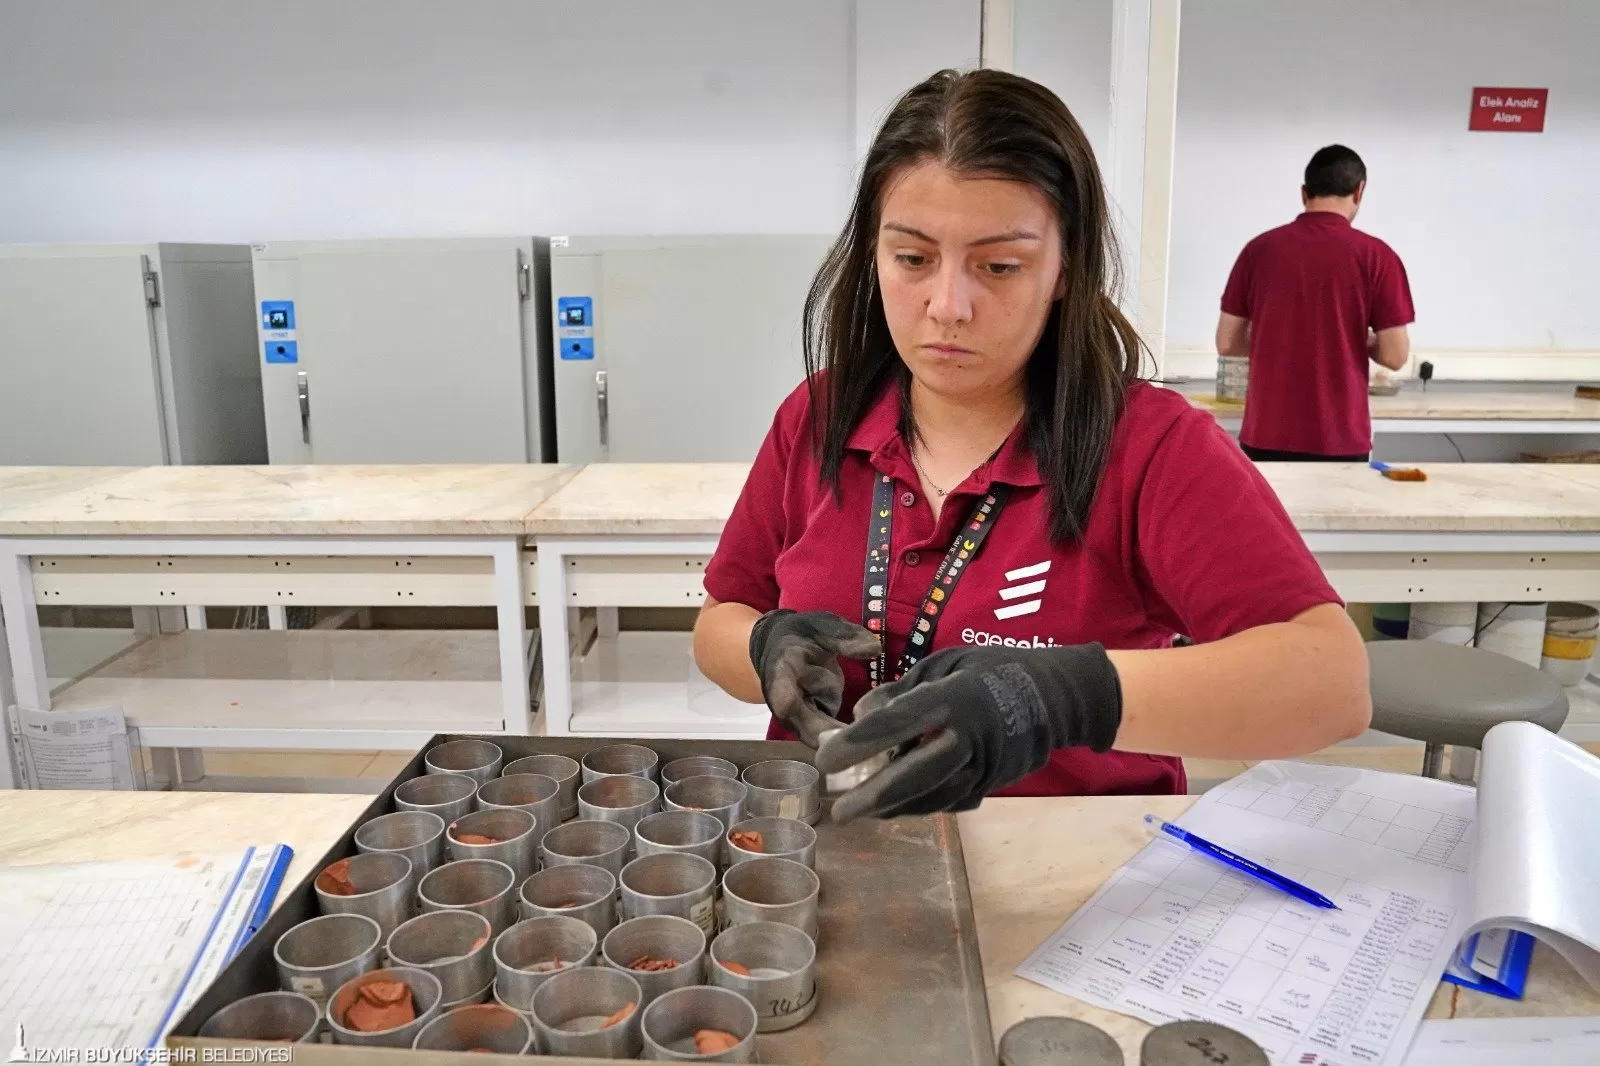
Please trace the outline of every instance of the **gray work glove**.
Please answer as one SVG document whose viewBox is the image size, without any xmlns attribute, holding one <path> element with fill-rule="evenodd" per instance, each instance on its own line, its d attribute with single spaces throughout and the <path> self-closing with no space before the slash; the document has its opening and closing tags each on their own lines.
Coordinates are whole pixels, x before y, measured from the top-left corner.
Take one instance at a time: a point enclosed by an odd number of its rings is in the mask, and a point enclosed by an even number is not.
<svg viewBox="0 0 1600 1066">
<path fill-rule="evenodd" d="M 880 641 L 865 628 L 826 611 L 799 612 L 782 608 L 762 615 L 751 631 L 748 654 L 761 682 L 763 697 L 774 716 L 795 732 L 802 741 L 815 749 L 822 734 L 841 726 L 836 717 L 842 702 L 845 681 L 840 656 L 869 662 L 881 653 Z"/>
<path fill-rule="evenodd" d="M 972 810 L 988 795 L 1043 767 L 1057 748 L 1080 746 L 1101 753 L 1112 747 L 1123 717 L 1119 674 L 1101 644 L 1039 648 L 959 647 L 942 650 L 916 664 L 901 680 L 879 686 L 857 701 L 854 723 L 832 737 L 816 756 L 816 767 L 825 774 L 836 773 L 889 752 L 899 756 L 835 802 L 832 814 L 834 821 Z"/>
</svg>

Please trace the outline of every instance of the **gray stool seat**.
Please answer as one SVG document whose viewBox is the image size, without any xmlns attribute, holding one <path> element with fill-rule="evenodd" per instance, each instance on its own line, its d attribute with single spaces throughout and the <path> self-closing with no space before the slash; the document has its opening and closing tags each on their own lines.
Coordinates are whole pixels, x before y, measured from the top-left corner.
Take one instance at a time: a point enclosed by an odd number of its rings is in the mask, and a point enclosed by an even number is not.
<svg viewBox="0 0 1600 1066">
<path fill-rule="evenodd" d="M 1496 652 L 1426 640 L 1398 640 L 1367 643 L 1374 729 L 1425 742 L 1429 747 L 1427 775 L 1436 775 L 1441 745 L 1480 748 L 1489 729 L 1505 721 L 1529 721 L 1553 732 L 1562 728 L 1569 710 L 1568 697 L 1559 683 L 1547 673 Z"/>
</svg>

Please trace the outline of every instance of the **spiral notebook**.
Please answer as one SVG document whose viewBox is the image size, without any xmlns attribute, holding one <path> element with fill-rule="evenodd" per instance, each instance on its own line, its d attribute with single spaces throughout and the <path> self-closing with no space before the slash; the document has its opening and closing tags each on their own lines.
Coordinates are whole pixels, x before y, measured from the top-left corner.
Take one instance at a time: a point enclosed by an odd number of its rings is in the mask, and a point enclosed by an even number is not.
<svg viewBox="0 0 1600 1066">
<path fill-rule="evenodd" d="M 88 1047 L 153 1048 L 266 920 L 293 854 L 289 847 L 279 844 L 250 847 L 242 853 L 196 854 L 118 862 L 0 868 L 0 945 L 0 1034 L 18 1034 L 17 1043 L 28 1051 Z"/>
</svg>

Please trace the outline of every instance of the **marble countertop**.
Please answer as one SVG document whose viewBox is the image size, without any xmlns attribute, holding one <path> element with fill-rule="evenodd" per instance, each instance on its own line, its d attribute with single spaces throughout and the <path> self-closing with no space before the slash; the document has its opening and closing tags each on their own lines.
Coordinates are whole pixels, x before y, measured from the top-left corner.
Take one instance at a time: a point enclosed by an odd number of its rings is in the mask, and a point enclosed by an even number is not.
<svg viewBox="0 0 1600 1066">
<path fill-rule="evenodd" d="M 282 842 L 296 851 L 278 898 L 285 898 L 300 881 L 315 872 L 313 866 L 373 799 L 367 795 L 263 794 L 208 792 L 100 792 L 0 790 L 0 867 L 128 860 L 183 851 L 208 852 L 242 850 L 249 845 Z"/>
<path fill-rule="evenodd" d="M 1422 464 L 1430 479 L 1423 483 L 1392 482 L 1363 464 L 1258 464 L 1301 532 L 1363 531 L 1400 532 L 1600 532 L 1600 465 L 1524 464 Z M 536 535 L 719 534 L 749 469 L 744 464 L 626 464 L 588 466 L 532 514 L 528 532 Z"/>
<path fill-rule="evenodd" d="M 555 466 L 352 466 L 304 467 L 0 468 L 0 536 L 492 536 L 719 536 L 749 471 L 747 463 L 709 464 L 593 464 L 579 470 Z M 1301 532 L 1600 532 L 1600 464 L 1421 464 L 1430 480 L 1420 483 L 1389 481 L 1362 464 L 1259 464 Z"/>
<path fill-rule="evenodd" d="M 1011 975 L 1013 970 L 1081 906 L 1108 877 L 1149 841 L 1141 820 L 1146 812 L 1173 820 L 1194 801 L 1194 797 L 1070 797 L 1046 799 L 993 799 L 959 818 L 993 1028 L 997 1039 L 1012 1024 L 1035 1015 L 1065 1015 L 1088 1021 L 1116 1038 L 1129 1062 L 1139 1062 L 1139 1044 L 1150 1027 L 1140 1020 L 1100 1009 Z M 1525 1000 L 1511 1001 L 1445 985 L 1436 992 L 1427 1014 L 1431 1018 L 1531 1015 L 1568 1016 L 1600 1014 L 1600 996 L 1562 958 L 1540 945 L 1536 950 Z"/>
<path fill-rule="evenodd" d="M 993 800 L 959 818 L 995 1038 L 1011 1024 L 1035 1014 L 1071 1015 L 1092 1022 L 1119 1039 L 1130 1061 L 1138 1061 L 1138 1043 L 1149 1026 L 1135 1019 L 1104 1011 L 1012 976 L 1011 971 L 1146 842 L 1140 816 L 1147 811 L 1174 818 L 1193 801 L 1190 797 L 1069 797 L 1038 800 Z M 173 852 L 174 840 L 195 851 L 227 850 L 261 842 L 285 842 L 297 851 L 279 898 L 314 872 L 312 866 L 372 799 L 356 795 L 207 793 L 0 791 L 0 866 L 119 860 Z M 1558 956 L 1540 949 L 1535 958 L 1526 999 L 1511 1002 L 1446 986 L 1434 996 L 1429 1017 L 1600 1014 L 1600 997 Z"/>
<path fill-rule="evenodd" d="M 1301 532 L 1600 532 L 1600 464 L 1414 464 L 1428 474 L 1427 482 L 1391 481 L 1364 464 L 1264 463 L 1257 465 Z"/>
<path fill-rule="evenodd" d="M 1556 421 L 1600 421 L 1600 400 L 1582 399 L 1573 395 L 1570 386 L 1564 393 L 1533 388 L 1508 388 L 1461 391 L 1446 386 L 1427 391 L 1415 386 L 1407 386 L 1393 396 L 1369 396 L 1371 415 L 1375 421 L 1407 419 L 1415 420 Z M 1213 382 L 1191 383 L 1176 387 L 1196 406 L 1208 410 L 1225 419 L 1242 417 L 1242 403 L 1216 400 Z"/>
<path fill-rule="evenodd" d="M 692 535 L 719 535 L 751 468 L 748 463 L 600 464 L 587 465 L 532 513 L 528 532 L 543 535 L 673 534 Z"/>
<path fill-rule="evenodd" d="M 455 536 L 523 534 L 529 514 L 576 473 L 574 468 L 552 465 L 492 465 L 331 466 L 83 468 L 0 468 L 0 535 L 62 536 L 66 535 L 257 536 L 296 535 Z"/>
</svg>

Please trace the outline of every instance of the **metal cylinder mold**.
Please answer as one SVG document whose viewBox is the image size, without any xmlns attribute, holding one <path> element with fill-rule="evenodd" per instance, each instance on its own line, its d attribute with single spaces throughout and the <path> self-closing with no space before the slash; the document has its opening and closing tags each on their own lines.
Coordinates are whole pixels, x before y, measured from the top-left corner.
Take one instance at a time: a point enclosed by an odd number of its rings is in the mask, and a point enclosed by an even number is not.
<svg viewBox="0 0 1600 1066">
<path fill-rule="evenodd" d="M 604 965 L 629 973 L 638 983 L 643 995 L 641 1005 L 672 989 L 701 983 L 704 977 L 706 938 L 698 926 L 685 919 L 667 915 L 653 915 L 631 919 L 619 924 L 602 940 L 601 953 Z"/>
<path fill-rule="evenodd" d="M 445 822 L 436 814 L 425 811 L 399 811 L 373 818 L 359 826 L 354 836 L 354 842 L 358 851 L 364 853 L 389 852 L 403 855 L 411 862 L 414 875 L 419 880 L 442 862 Z"/>
<path fill-rule="evenodd" d="M 442 994 L 439 982 L 431 973 L 404 967 L 392 967 L 387 969 L 375 970 L 351 980 L 337 990 L 328 1005 L 327 1017 L 334 1044 L 409 1048 L 419 1032 L 440 1013 Z M 407 985 L 414 1010 L 414 1020 L 394 1027 L 375 1031 L 364 1031 L 348 1026 L 350 1011 L 366 986 L 372 984 L 391 985 L 395 983 Z"/>
<path fill-rule="evenodd" d="M 723 898 L 726 927 L 757 921 L 773 921 L 796 926 L 815 942 L 818 934 L 818 902 L 820 881 L 815 872 L 801 863 L 783 858 L 762 857 L 731 866 L 723 878 Z"/>
<path fill-rule="evenodd" d="M 573 918 L 588 924 L 598 936 L 604 936 L 616 923 L 617 878 L 602 867 L 583 864 L 568 864 L 548 867 L 528 878 L 520 889 L 521 912 L 525 919 L 552 916 Z"/>
<path fill-rule="evenodd" d="M 479 914 L 464 910 L 442 910 L 421 915 L 403 924 L 389 937 L 386 950 L 391 965 L 410 967 L 431 973 L 440 981 L 442 993 L 441 1009 L 447 1011 L 464 1004 L 481 1003 L 489 996 L 495 975 L 491 943 L 493 931 L 488 919 Z"/>
<path fill-rule="evenodd" d="M 588 923 L 559 915 L 527 919 L 511 927 L 496 940 L 493 948 L 496 996 L 502 1002 L 524 1012 L 529 1010 L 532 996 L 541 985 L 556 974 L 570 968 L 593 965 L 598 955 L 598 936 Z"/>
<path fill-rule="evenodd" d="M 444 865 L 424 877 L 417 888 L 423 913 L 456 909 L 470 911 L 488 919 L 495 936 L 515 921 L 516 901 L 515 888 L 517 876 L 510 866 L 494 860 L 463 860 Z"/>
<path fill-rule="evenodd" d="M 364 915 L 351 913 L 326 915 L 297 924 L 280 936 L 273 949 L 281 986 L 285 990 L 305 995 L 321 1008 L 339 987 L 353 978 L 378 967 L 385 933 L 376 921 Z"/>
<path fill-rule="evenodd" d="M 599 866 L 617 877 L 628 858 L 633 838 L 630 828 L 617 822 L 586 820 L 579 820 L 568 823 L 548 832 L 540 843 L 539 854 L 542 865 L 547 869 L 555 866 L 577 864 Z"/>
<path fill-rule="evenodd" d="M 544 1051 L 557 1056 L 583 1056 L 599 1058 L 636 1058 L 642 1048 L 639 1019 L 643 996 L 638 982 L 629 973 L 614 969 L 589 967 L 566 970 L 540 986 L 530 1003 L 530 1015 Z"/>
<path fill-rule="evenodd" d="M 610 744 L 593 749 L 582 758 L 581 763 L 584 784 L 608 776 L 634 776 L 654 782 L 658 777 L 659 757 L 653 750 L 638 744 Z"/>
<path fill-rule="evenodd" d="M 321 1024 L 322 1007 L 306 995 L 285 991 L 271 991 L 242 998 L 216 1012 L 199 1029 L 198 1035 L 202 1037 L 300 1043 L 314 1040 Z"/>
<path fill-rule="evenodd" d="M 447 824 L 472 810 L 474 797 L 479 786 L 472 777 L 456 774 L 425 774 L 397 784 L 393 796 L 397 811 L 423 811 L 437 815 Z"/>
<path fill-rule="evenodd" d="M 438 745 L 428 750 L 424 757 L 425 770 L 430 774 L 460 774 L 470 777 L 480 785 L 498 775 L 504 760 L 504 753 L 498 746 L 490 742 L 476 739 L 463 739 Z"/>
<path fill-rule="evenodd" d="M 582 782 L 580 765 L 576 760 L 560 755 L 542 754 L 519 758 L 506 765 L 502 771 L 504 776 L 529 773 L 547 777 L 557 782 L 559 821 L 567 821 L 577 816 L 577 790 Z M 546 830 L 555 826 L 553 822 Z"/>
<path fill-rule="evenodd" d="M 755 1061 L 756 1011 L 744 997 L 723 988 L 694 986 L 665 993 L 646 1007 L 641 1023 L 646 1058 L 653 1060 L 688 1060 L 710 1062 L 750 1063 Z"/>
<path fill-rule="evenodd" d="M 795 760 L 769 760 L 746 767 L 741 776 L 749 791 L 745 806 L 746 817 L 776 817 L 794 819 L 815 825 L 821 810 L 821 777 L 813 765 Z"/>
<path fill-rule="evenodd" d="M 744 996 L 758 1012 L 758 1032 L 774 1032 L 792 1028 L 809 1018 L 817 1005 L 816 952 L 814 942 L 795 926 L 771 922 L 752 922 L 725 929 L 710 945 L 709 983 Z"/>
</svg>

